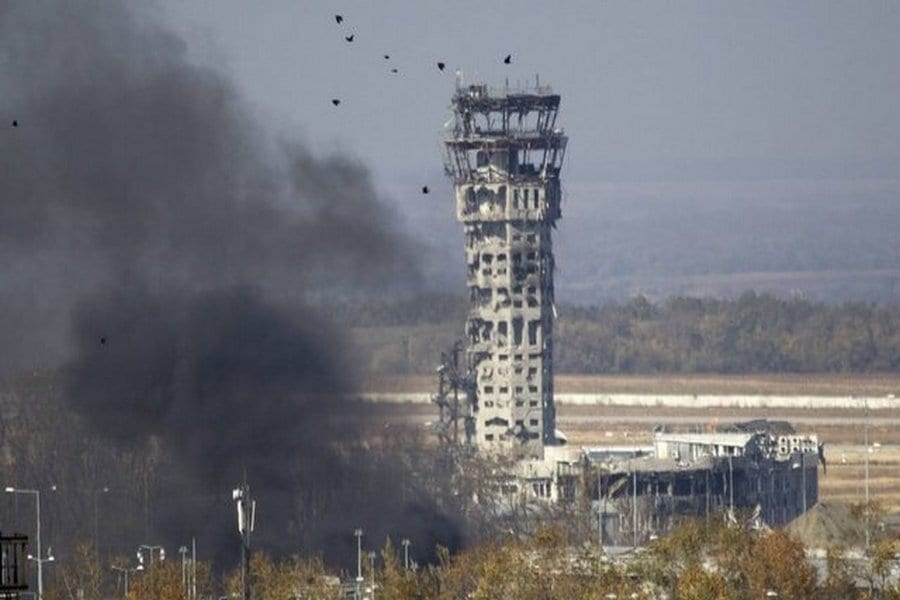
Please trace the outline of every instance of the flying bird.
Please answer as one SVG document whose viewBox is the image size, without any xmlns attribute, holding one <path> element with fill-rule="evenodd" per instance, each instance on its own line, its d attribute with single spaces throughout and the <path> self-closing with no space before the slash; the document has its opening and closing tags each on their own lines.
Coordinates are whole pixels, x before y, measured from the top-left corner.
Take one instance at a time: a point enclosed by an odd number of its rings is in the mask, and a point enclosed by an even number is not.
<svg viewBox="0 0 900 600">
<path fill-rule="evenodd" d="M 12 123 L 12 127 L 18 127 L 18 122 L 17 120 L 13 120 Z"/>
<path fill-rule="evenodd" d="M 349 44 L 349 42 L 353 42 L 354 38 L 354 34 L 352 34 L 350 35 L 345 37 L 345 39 Z"/>
<path fill-rule="evenodd" d="M 445 67 L 445 63 L 443 62 L 437 62 L 437 66 L 440 71 L 444 71 Z"/>
<path fill-rule="evenodd" d="M 429 188 L 427 185 L 422 187 L 422 193 L 424 194 L 428 194 L 429 192 Z"/>
<path fill-rule="evenodd" d="M 509 54 L 503 59 L 503 63 L 506 64 L 511 64 L 511 54 Z"/>
<path fill-rule="evenodd" d="M 338 14 L 336 16 L 335 14 L 335 19 L 338 24 L 341 24 L 343 21 L 344 20 L 342 15 Z"/>
<path fill-rule="evenodd" d="M 341 101 L 342 100 L 334 98 L 336 99 L 332 99 L 331 102 L 334 106 L 338 106 L 341 102 Z"/>
<path fill-rule="evenodd" d="M 390 55 L 386 54 L 384 55 L 383 55 L 385 60 L 389 60 L 390 59 Z"/>
<path fill-rule="evenodd" d="M 101 336 L 99 339 L 99 341 L 101 345 L 105 345 L 107 341 L 107 339 L 105 336 Z"/>
<path fill-rule="evenodd" d="M 392 68 L 390 72 L 396 74 L 400 72 L 399 71 L 397 68 Z"/>
</svg>

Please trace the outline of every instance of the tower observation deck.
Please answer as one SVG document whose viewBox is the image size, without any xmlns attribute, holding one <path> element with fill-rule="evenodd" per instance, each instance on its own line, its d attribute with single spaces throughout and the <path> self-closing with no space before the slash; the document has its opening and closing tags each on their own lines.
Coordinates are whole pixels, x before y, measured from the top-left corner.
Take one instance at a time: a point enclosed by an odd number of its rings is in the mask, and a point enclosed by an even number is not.
<svg viewBox="0 0 900 600">
<path fill-rule="evenodd" d="M 560 98 L 547 87 L 537 86 L 524 91 L 496 90 L 480 85 L 458 86 L 452 101 L 455 125 L 445 141 L 447 174 L 454 180 L 457 217 L 464 225 L 469 303 L 466 324 L 466 362 L 474 378 L 465 409 L 468 442 L 483 450 L 506 454 L 519 458 L 543 458 L 544 446 L 555 442 L 555 413 L 553 379 L 554 260 L 551 231 L 561 214 L 559 176 L 568 137 L 555 126 Z"/>
</svg>

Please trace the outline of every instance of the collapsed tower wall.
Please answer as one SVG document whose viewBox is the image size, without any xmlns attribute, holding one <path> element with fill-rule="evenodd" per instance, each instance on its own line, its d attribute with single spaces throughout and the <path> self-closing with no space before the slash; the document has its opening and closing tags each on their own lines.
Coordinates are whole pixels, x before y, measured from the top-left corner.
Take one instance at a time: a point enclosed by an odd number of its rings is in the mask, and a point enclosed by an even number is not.
<svg viewBox="0 0 900 600">
<path fill-rule="evenodd" d="M 561 214 L 559 174 L 568 138 L 555 126 L 560 97 L 544 86 L 520 92 L 490 90 L 484 85 L 459 86 L 453 98 L 454 128 L 445 142 L 447 174 L 454 180 L 457 217 L 464 225 L 469 305 L 466 323 L 466 362 L 475 379 L 469 396 L 467 440 L 478 448 L 522 458 L 543 458 L 543 448 L 555 441 L 555 415 L 553 379 L 554 260 L 551 231 Z"/>
</svg>

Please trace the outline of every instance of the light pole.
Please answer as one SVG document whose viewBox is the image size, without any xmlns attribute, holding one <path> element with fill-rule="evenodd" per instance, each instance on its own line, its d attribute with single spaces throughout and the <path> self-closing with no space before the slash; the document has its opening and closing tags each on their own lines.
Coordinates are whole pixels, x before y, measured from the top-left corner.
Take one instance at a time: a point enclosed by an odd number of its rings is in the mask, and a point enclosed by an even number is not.
<svg viewBox="0 0 900 600">
<path fill-rule="evenodd" d="M 187 547 L 183 545 L 179 548 L 179 552 L 181 556 L 182 578 L 182 586 L 183 590 L 187 591 L 187 583 L 186 556 L 188 551 Z"/>
<path fill-rule="evenodd" d="M 376 553 L 373 551 L 369 551 L 368 555 L 370 563 L 371 579 L 371 592 L 370 599 L 375 600 L 376 593 L 375 592 L 375 565 Z"/>
<path fill-rule="evenodd" d="M 409 547 L 411 543 L 408 538 L 404 538 L 401 542 L 404 549 L 404 565 L 406 570 L 409 571 Z"/>
<path fill-rule="evenodd" d="M 242 486 L 233 490 L 233 498 L 235 502 L 237 511 L 238 529 L 241 536 L 241 570 L 242 596 L 243 600 L 249 600 L 250 596 L 250 553 L 251 535 L 255 528 L 255 500 L 251 498 L 249 485 L 246 483 L 246 475 Z"/>
<path fill-rule="evenodd" d="M 48 562 L 52 560 L 52 555 L 46 559 L 42 559 L 41 544 L 41 528 L 40 505 L 40 494 L 38 490 L 28 489 L 22 489 L 9 486 L 5 488 L 5 493 L 34 494 L 36 505 L 36 540 L 37 558 L 35 559 L 30 556 L 28 557 L 36 561 L 37 569 L 38 591 L 37 596 L 37 600 L 43 600 L 43 591 L 42 568 L 44 562 Z"/>
<path fill-rule="evenodd" d="M 868 434 L 869 422 L 868 397 L 863 397 L 864 407 L 864 472 L 865 508 L 865 547 L 867 556 L 870 548 L 869 516 L 870 510 L 869 477 L 869 447 Z"/>
<path fill-rule="evenodd" d="M 96 489 L 92 491 L 93 496 L 94 536 L 94 548 L 98 558 L 100 557 L 99 536 L 99 524 L 98 513 L 99 495 L 110 492 L 109 487 L 105 486 L 104 487 Z"/>
<path fill-rule="evenodd" d="M 111 566 L 112 570 L 123 573 L 124 577 L 124 596 L 127 598 L 129 590 L 129 573 L 137 572 L 143 570 L 143 565 L 139 563 L 136 567 L 132 568 L 127 567 Z"/>
<path fill-rule="evenodd" d="M 42 558 L 39 556 L 27 555 L 27 559 L 35 562 L 38 566 L 38 571 L 41 572 L 44 563 L 54 562 L 55 558 L 52 552 L 52 547 L 48 547 L 47 555 L 46 558 Z"/>
<path fill-rule="evenodd" d="M 160 562 L 165 560 L 165 551 L 163 547 L 158 545 L 153 545 L 141 544 L 137 551 L 137 558 L 140 565 L 143 565 L 143 551 L 146 550 L 149 556 L 149 567 L 153 567 L 153 556 L 154 552 L 158 552 Z"/>
<path fill-rule="evenodd" d="M 357 550 L 358 566 L 357 583 L 360 584 L 363 580 L 361 568 L 362 564 L 362 556 L 361 541 L 363 534 L 363 530 L 360 528 L 356 528 L 354 531 L 354 535 L 357 539 Z"/>
</svg>

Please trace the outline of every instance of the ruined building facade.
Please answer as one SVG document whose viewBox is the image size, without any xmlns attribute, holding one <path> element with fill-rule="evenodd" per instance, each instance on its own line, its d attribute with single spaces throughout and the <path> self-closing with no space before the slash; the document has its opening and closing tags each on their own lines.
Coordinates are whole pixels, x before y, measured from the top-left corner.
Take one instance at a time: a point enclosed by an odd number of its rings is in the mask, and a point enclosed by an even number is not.
<svg viewBox="0 0 900 600">
<path fill-rule="evenodd" d="M 485 85 L 458 86 L 452 101 L 454 116 L 452 134 L 445 140 L 447 172 L 454 180 L 457 215 L 464 227 L 469 305 L 466 324 L 465 369 L 471 376 L 462 407 L 456 397 L 452 419 L 466 419 L 466 441 L 487 452 L 500 452 L 519 458 L 543 459 L 544 447 L 555 442 L 555 415 L 553 381 L 554 259 L 551 232 L 560 215 L 560 170 L 568 138 L 555 125 L 561 97 L 538 85 L 525 91 L 491 90 Z"/>
</svg>

